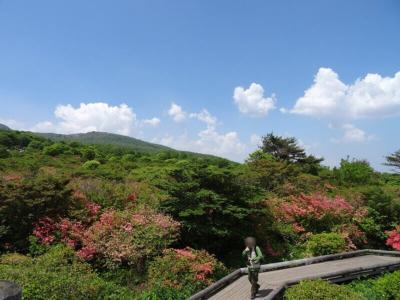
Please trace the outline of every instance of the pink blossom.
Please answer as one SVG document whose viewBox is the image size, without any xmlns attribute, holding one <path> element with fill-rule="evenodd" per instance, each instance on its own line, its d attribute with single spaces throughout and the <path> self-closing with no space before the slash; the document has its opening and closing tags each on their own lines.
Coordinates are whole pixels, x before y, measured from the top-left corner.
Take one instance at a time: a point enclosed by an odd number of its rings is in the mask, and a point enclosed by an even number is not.
<svg viewBox="0 0 400 300">
<path fill-rule="evenodd" d="M 388 236 L 388 238 L 386 242 L 387 245 L 392 247 L 393 249 L 398 250 L 400 251 L 400 225 L 398 225 L 394 230 L 387 232 Z"/>
<path fill-rule="evenodd" d="M 133 228 L 133 227 L 131 223 L 125 223 L 127 224 L 123 225 L 123 229 L 127 232 L 131 232 Z"/>
<path fill-rule="evenodd" d="M 91 202 L 86 204 L 86 208 L 92 216 L 93 216 L 97 215 L 101 208 L 101 206 L 100 205 L 93 202 Z"/>
<path fill-rule="evenodd" d="M 189 248 L 184 248 L 186 249 L 174 249 L 175 252 L 179 255 L 185 257 L 191 258 L 195 258 L 195 255 L 191 252 Z"/>
</svg>

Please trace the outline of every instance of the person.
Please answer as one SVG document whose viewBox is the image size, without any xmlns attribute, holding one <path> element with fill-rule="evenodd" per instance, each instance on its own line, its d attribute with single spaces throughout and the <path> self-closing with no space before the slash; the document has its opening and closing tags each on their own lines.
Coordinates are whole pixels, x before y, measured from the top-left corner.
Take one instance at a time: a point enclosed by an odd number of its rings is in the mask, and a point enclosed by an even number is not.
<svg viewBox="0 0 400 300">
<path fill-rule="evenodd" d="M 247 260 L 248 274 L 248 278 L 251 284 L 251 299 L 255 298 L 260 286 L 258 283 L 258 276 L 260 269 L 260 265 L 262 258 L 263 260 L 263 255 L 260 249 L 256 244 L 256 239 L 253 237 L 247 237 L 244 241 L 246 247 L 242 253 L 243 257 Z"/>
</svg>

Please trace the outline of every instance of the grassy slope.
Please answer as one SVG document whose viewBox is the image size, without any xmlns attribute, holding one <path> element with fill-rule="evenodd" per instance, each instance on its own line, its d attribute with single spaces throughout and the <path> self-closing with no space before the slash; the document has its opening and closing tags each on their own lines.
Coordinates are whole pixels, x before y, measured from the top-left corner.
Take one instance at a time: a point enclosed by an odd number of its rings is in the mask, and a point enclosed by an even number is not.
<svg viewBox="0 0 400 300">
<path fill-rule="evenodd" d="M 36 133 L 39 135 L 46 138 L 56 141 L 68 141 L 70 142 L 75 141 L 84 144 L 109 145 L 114 145 L 123 147 L 132 148 L 137 151 L 142 152 L 149 152 L 170 151 L 174 151 L 174 149 L 164 146 L 147 142 L 134 138 L 126 136 L 116 134 L 101 132 L 91 132 L 87 133 L 73 134 L 68 135 L 51 133 Z"/>
<path fill-rule="evenodd" d="M 186 151 L 181 151 L 165 146 L 144 141 L 131 137 L 111 133 L 101 132 L 88 132 L 90 133 L 71 134 L 67 135 L 63 134 L 47 133 L 34 133 L 40 136 L 54 141 L 64 141 L 71 142 L 75 141 L 82 144 L 93 145 L 111 145 L 119 147 L 128 148 L 138 152 L 147 153 L 155 153 L 163 151 L 169 151 L 176 152 L 185 153 L 191 156 L 199 157 L 204 158 L 216 158 L 216 156 Z"/>
</svg>

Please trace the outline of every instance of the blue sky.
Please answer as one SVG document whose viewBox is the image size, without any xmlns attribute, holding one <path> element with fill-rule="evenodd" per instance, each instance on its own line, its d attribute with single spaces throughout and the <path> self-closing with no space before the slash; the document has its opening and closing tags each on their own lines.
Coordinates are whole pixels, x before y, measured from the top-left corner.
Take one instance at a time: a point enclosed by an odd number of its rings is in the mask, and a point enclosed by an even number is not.
<svg viewBox="0 0 400 300">
<path fill-rule="evenodd" d="M 121 133 L 182 149 L 216 154 L 240 161 L 256 148 L 259 137 L 269 132 L 297 137 L 309 152 L 324 157 L 327 165 L 335 165 L 345 156 L 368 159 L 375 168 L 382 169 L 383 156 L 400 148 L 400 33 L 400 1 L 373 1 L 363 0 L 343 1 L 193 1 L 189 0 L 147 1 L 36 1 L 0 0 L 0 121 L 18 129 L 68 133 L 97 130 Z"/>
</svg>

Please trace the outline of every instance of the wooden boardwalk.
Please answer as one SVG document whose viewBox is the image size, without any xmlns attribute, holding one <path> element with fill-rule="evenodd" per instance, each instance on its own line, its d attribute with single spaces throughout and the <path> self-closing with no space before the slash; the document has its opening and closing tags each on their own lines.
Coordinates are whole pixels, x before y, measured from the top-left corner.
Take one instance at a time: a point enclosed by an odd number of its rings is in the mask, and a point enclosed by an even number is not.
<svg viewBox="0 0 400 300">
<path fill-rule="evenodd" d="M 313 277 L 323 277 L 328 274 L 337 271 L 347 272 L 355 268 L 368 268 L 373 267 L 378 264 L 386 264 L 391 265 L 395 263 L 400 263 L 400 257 L 390 257 L 374 255 L 367 255 L 363 256 L 325 262 L 285 269 L 261 273 L 259 275 L 259 283 L 261 286 L 259 296 L 258 298 L 261 299 L 268 295 L 271 291 L 280 286 L 287 281 L 299 281 L 306 278 Z M 250 283 L 249 283 L 246 275 L 244 275 L 208 299 L 217 300 L 240 300 L 249 299 L 250 291 Z"/>
<path fill-rule="evenodd" d="M 322 278 L 334 282 L 338 282 L 352 279 L 364 275 L 377 274 L 389 270 L 400 269 L 400 253 L 385 251 L 363 250 L 352 253 L 347 253 L 341 256 L 336 255 L 267 265 L 262 265 L 262 271 L 259 275 L 260 290 L 257 299 L 278 299 L 285 287 L 296 283 L 304 279 Z M 217 286 L 214 290 L 209 288 L 211 292 L 199 293 L 190 298 L 192 300 L 200 299 L 221 300 L 241 300 L 250 299 L 250 284 L 245 273 L 247 269 L 240 269 L 238 273 L 227 276 L 229 280 L 221 281 L 224 284 Z"/>
</svg>

